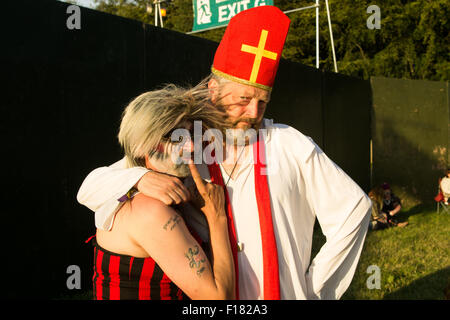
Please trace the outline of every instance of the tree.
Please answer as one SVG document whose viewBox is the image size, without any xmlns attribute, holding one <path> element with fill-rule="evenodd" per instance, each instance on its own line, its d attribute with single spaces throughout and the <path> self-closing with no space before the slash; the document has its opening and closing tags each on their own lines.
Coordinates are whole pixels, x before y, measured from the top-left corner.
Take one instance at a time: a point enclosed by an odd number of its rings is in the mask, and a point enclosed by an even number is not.
<svg viewBox="0 0 450 320">
<path fill-rule="evenodd" d="M 147 11 L 147 5 L 151 2 L 147 0 L 94 0 L 95 5 L 95 9 L 101 11 L 112 14 L 135 20 L 141 21 L 148 24 L 154 24 L 154 19 L 152 14 Z"/>
<path fill-rule="evenodd" d="M 369 16 L 365 10 L 373 1 L 359 0 L 329 0 L 334 40 L 339 72 L 367 79 L 371 76 L 380 76 L 400 78 L 439 80 L 449 80 L 450 76 L 449 48 L 450 44 L 449 31 L 449 8 L 447 0 L 428 1 L 424 0 L 407 1 L 395 0 L 385 0 L 380 6 L 382 19 L 381 24 L 381 29 L 368 29 L 366 23 Z M 315 10 L 309 10 L 291 14 L 291 29 L 288 37 L 284 54 L 285 58 L 313 66 L 315 62 Z M 321 69 L 333 70 L 333 64 L 327 20 L 326 11 L 321 0 L 322 5 L 320 11 L 320 49 Z M 304 1 L 288 1 L 293 5 L 306 6 Z M 287 6 L 286 1 L 278 0 L 275 4 Z"/>
<path fill-rule="evenodd" d="M 168 7 L 168 11 L 166 21 L 164 26 L 170 29 L 180 32 L 184 33 L 188 32 L 192 29 L 193 21 L 193 9 L 192 0 L 173 0 Z"/>
<path fill-rule="evenodd" d="M 449 10 L 448 0 L 383 0 L 379 5 L 381 12 L 381 29 L 369 29 L 366 22 L 370 15 L 366 10 L 373 1 L 363 0 L 329 0 L 334 41 L 339 73 L 367 79 L 371 76 L 380 76 L 400 78 L 437 80 L 449 81 L 450 77 L 450 49 Z M 291 26 L 283 53 L 283 58 L 315 67 L 316 46 L 315 41 L 315 10 L 310 9 L 287 14 L 291 20 Z M 141 21 L 150 24 L 154 24 L 154 13 L 147 13 L 147 4 L 153 0 L 95 0 L 97 10 Z M 166 4 L 167 16 L 164 20 L 164 27 L 184 33 L 191 31 L 193 20 L 192 0 L 175 0 Z M 334 69 L 325 3 L 321 0 L 320 15 L 320 69 L 325 70 L 334 71 Z M 313 0 L 274 0 L 274 4 L 283 11 L 315 4 Z M 194 34 L 194 35 L 219 42 L 226 28 L 221 28 Z"/>
</svg>

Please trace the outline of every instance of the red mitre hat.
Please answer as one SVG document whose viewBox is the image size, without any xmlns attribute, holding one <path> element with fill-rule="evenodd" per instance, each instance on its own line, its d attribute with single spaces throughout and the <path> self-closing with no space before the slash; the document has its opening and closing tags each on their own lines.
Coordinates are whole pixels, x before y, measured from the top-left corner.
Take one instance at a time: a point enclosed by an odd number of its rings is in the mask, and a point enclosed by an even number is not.
<svg viewBox="0 0 450 320">
<path fill-rule="evenodd" d="M 215 54 L 212 70 L 214 74 L 230 80 L 271 91 L 286 38 L 289 28 L 290 20 L 279 8 L 272 6 L 261 6 L 242 11 L 231 19 Z"/>
</svg>

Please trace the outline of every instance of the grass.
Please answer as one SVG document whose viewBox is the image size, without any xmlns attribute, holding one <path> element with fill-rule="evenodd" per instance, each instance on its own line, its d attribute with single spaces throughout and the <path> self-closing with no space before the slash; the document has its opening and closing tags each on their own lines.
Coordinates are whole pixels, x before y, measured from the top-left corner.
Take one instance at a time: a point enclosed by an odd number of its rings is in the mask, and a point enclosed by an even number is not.
<svg viewBox="0 0 450 320">
<path fill-rule="evenodd" d="M 354 278 L 349 288 L 342 298 L 344 300 L 362 300 L 396 299 L 407 300 L 425 299 L 438 300 L 445 299 L 444 289 L 450 284 L 450 214 L 443 212 L 437 213 L 435 207 L 427 207 L 420 204 L 414 207 L 400 212 L 397 217 L 398 222 L 408 221 L 409 225 L 403 228 L 392 228 L 381 230 L 369 231 Z M 380 289 L 368 289 L 366 282 L 371 275 L 367 272 L 367 268 L 372 265 L 378 266 L 381 272 Z M 312 258 L 318 252 L 325 240 L 316 224 L 314 236 Z M 83 300 L 92 298 L 92 290 L 85 292 L 81 292 L 72 296 L 63 296 L 58 299 L 65 299 Z"/>
<path fill-rule="evenodd" d="M 450 283 L 450 214 L 443 212 L 437 213 L 435 207 L 426 207 L 422 205 L 418 205 L 405 211 L 400 211 L 397 221 L 408 221 L 409 225 L 403 228 L 392 228 L 381 230 L 369 231 L 353 281 L 342 299 L 405 299 L 409 300 L 424 299 L 445 299 L 445 289 Z M 367 273 L 367 268 L 372 265 L 378 266 L 381 272 L 380 289 L 368 289 L 366 282 L 372 273 Z"/>
</svg>

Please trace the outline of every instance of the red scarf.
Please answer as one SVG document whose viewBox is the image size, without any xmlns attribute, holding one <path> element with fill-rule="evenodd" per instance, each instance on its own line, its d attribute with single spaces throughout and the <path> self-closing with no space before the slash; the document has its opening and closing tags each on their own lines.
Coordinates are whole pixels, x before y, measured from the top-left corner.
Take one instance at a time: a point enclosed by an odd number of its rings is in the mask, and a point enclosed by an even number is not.
<svg viewBox="0 0 450 320">
<path fill-rule="evenodd" d="M 279 300 L 280 296 L 279 273 L 276 240 L 274 235 L 270 201 L 270 197 L 267 179 L 267 170 L 265 158 L 265 147 L 263 139 L 259 138 L 253 145 L 254 162 L 255 184 L 255 192 L 259 215 L 263 253 L 264 300 Z M 229 236 L 230 240 L 235 264 L 236 280 L 236 296 L 239 300 L 238 262 L 237 255 L 237 240 L 231 204 L 226 187 L 224 187 L 227 212 Z M 224 186 L 223 179 L 219 165 L 216 162 L 208 166 L 212 183 Z"/>
</svg>

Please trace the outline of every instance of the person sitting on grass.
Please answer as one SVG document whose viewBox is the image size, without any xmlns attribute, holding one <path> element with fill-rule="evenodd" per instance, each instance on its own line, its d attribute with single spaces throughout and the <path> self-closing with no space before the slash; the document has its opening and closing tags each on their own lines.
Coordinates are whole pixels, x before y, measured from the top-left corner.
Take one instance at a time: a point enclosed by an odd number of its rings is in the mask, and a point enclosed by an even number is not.
<svg viewBox="0 0 450 320">
<path fill-rule="evenodd" d="M 374 187 L 368 194 L 368 195 L 372 202 L 372 209 L 371 220 L 369 226 L 369 230 L 377 230 L 387 228 L 388 226 L 386 215 L 381 212 L 381 209 L 384 195 L 382 187 Z"/>
<path fill-rule="evenodd" d="M 447 205 L 448 205 L 448 200 L 450 196 L 450 169 L 447 169 L 446 174 L 441 180 L 440 183 L 440 188 L 443 194 L 444 198 L 444 204 Z"/>
<path fill-rule="evenodd" d="M 399 213 L 401 209 L 401 202 L 399 198 L 393 193 L 388 183 L 384 183 L 382 184 L 383 194 L 384 192 L 383 205 L 381 211 L 386 214 L 388 222 L 392 224 L 396 225 L 397 223 L 392 217 Z"/>
<path fill-rule="evenodd" d="M 403 222 L 399 223 L 392 219 L 392 216 L 398 213 L 401 209 L 400 200 L 394 195 L 390 192 L 390 188 L 388 184 L 384 183 L 382 186 L 378 186 L 372 189 L 369 193 L 369 197 L 372 201 L 372 210 L 371 221 L 369 225 L 369 230 L 378 230 L 396 226 L 401 227 L 408 225 L 408 222 Z M 389 214 L 393 211 L 392 215 Z M 392 206 L 393 208 L 389 210 Z"/>
</svg>

